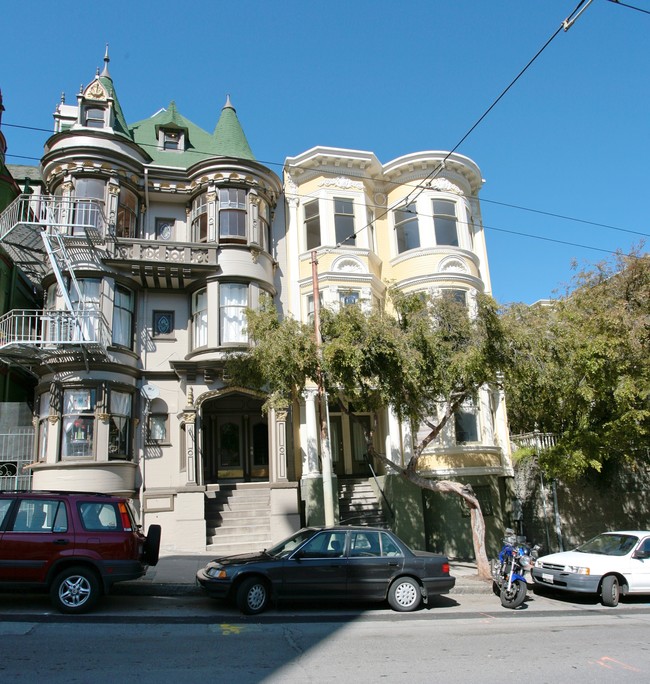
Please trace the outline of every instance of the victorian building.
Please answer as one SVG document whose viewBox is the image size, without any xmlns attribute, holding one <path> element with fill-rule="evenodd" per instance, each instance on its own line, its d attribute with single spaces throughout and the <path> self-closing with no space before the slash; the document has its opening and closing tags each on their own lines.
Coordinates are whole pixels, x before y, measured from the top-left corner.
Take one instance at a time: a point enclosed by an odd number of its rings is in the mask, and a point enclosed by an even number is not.
<svg viewBox="0 0 650 684">
<path fill-rule="evenodd" d="M 382 165 L 371 152 L 318 147 L 286 160 L 283 179 L 255 160 L 232 104 L 227 98 L 211 134 L 184 118 L 173 102 L 146 120 L 127 124 L 105 55 L 103 70 L 69 103 L 60 101 L 54 115 L 54 134 L 47 140 L 40 168 L 44 191 L 20 195 L 0 216 L 0 244 L 40 295 L 38 308 L 14 307 L 0 319 L 0 359 L 29 373 L 36 383 L 33 412 L 36 435 L 31 471 L 34 489 L 65 489 L 113 492 L 133 497 L 145 522 L 163 525 L 162 551 L 232 551 L 264 547 L 305 523 L 323 523 L 323 483 L 314 394 L 310 389 L 292 411 L 262 413 L 263 396 L 247 387 L 232 387 L 224 376 L 225 355 L 248 347 L 244 312 L 269 294 L 282 314 L 308 321 L 314 310 L 313 262 L 315 253 L 320 306 L 384 306 L 389 281 L 406 292 L 450 290 L 470 307 L 477 292 L 490 292 L 489 269 L 477 195 L 482 183 L 480 171 L 469 158 L 437 152 L 415 153 Z M 403 487 L 388 473 L 369 470 L 361 429 L 331 405 L 329 422 L 336 517 L 351 520 L 349 485 L 365 481 L 373 505 L 413 543 L 450 549 L 436 523 L 441 505 L 455 507 L 444 516 L 462 523 L 463 510 Z M 426 475 L 471 481 L 500 518 L 509 497 L 506 481 L 512 475 L 503 396 L 489 387 L 463 409 L 439 442 L 428 449 Z M 387 407 L 379 417 L 378 446 L 398 464 L 409 460 L 411 433 Z M 425 521 L 418 529 L 407 530 L 398 513 L 416 506 Z M 427 180 L 412 201 L 410 191 Z"/>
</svg>

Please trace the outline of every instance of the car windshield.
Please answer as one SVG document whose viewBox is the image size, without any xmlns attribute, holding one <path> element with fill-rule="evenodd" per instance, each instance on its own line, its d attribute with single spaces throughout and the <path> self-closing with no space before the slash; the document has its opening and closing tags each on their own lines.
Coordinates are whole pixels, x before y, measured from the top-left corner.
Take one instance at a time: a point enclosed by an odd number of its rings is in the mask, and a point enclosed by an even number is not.
<svg viewBox="0 0 650 684">
<path fill-rule="evenodd" d="M 266 553 L 271 556 L 278 558 L 282 558 L 286 557 L 297 548 L 314 535 L 315 530 L 311 529 L 305 529 L 298 532 L 271 548 L 266 550 Z"/>
<path fill-rule="evenodd" d="M 609 533 L 599 535 L 575 549 L 579 552 L 615 556 L 622 556 L 628 554 L 634 547 L 638 541 L 638 537 L 626 534 L 613 534 Z"/>
</svg>

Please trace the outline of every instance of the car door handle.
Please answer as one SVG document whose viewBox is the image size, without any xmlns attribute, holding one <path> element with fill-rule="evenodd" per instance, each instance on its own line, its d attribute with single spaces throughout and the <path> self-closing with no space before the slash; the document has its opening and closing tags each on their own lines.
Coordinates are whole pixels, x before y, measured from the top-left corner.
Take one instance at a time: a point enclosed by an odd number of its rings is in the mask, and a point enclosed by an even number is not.
<svg viewBox="0 0 650 684">
<path fill-rule="evenodd" d="M 70 543 L 68 539 L 58 539 L 54 541 L 53 544 L 58 545 L 66 545 Z"/>
<path fill-rule="evenodd" d="M 389 562 L 388 565 L 390 567 L 397 567 L 399 564 L 396 562 Z"/>
</svg>

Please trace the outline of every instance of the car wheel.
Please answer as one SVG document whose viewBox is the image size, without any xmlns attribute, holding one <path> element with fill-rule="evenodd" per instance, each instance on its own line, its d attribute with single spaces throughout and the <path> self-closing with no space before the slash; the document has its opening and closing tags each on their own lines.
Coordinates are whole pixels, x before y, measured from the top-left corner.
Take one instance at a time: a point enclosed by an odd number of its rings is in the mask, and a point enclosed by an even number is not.
<svg viewBox="0 0 650 684">
<path fill-rule="evenodd" d="M 603 579 L 601 587 L 601 601 L 604 606 L 615 607 L 618 605 L 620 594 L 620 586 L 617 578 L 610 574 Z"/>
<path fill-rule="evenodd" d="M 263 579 L 256 577 L 252 577 L 244 580 L 237 589 L 236 598 L 237 605 L 241 612 L 245 614 L 252 615 L 263 612 L 267 606 L 269 601 L 269 589 L 267 584 Z"/>
<path fill-rule="evenodd" d="M 83 613 L 92 609 L 98 601 L 101 592 L 98 578 L 94 571 L 83 567 L 73 567 L 63 571 L 55 578 L 50 590 L 50 596 L 53 604 L 61 613 Z"/>
<path fill-rule="evenodd" d="M 143 557 L 145 563 L 150 566 L 155 566 L 159 559 L 159 554 L 161 535 L 161 525 L 150 525 L 144 546 Z"/>
<path fill-rule="evenodd" d="M 414 579 L 407 577 L 403 577 L 394 581 L 389 590 L 388 595 L 388 603 L 393 610 L 400 612 L 407 612 L 415 610 L 421 604 L 422 596 L 420 586 Z"/>
</svg>

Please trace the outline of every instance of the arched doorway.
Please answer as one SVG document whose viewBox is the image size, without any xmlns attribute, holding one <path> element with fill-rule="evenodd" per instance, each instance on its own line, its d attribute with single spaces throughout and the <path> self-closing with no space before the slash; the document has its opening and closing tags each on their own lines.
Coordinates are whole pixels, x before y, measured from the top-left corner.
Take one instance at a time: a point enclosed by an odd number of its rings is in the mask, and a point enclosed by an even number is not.
<svg viewBox="0 0 650 684">
<path fill-rule="evenodd" d="M 236 392 L 206 400 L 201 406 L 201 430 L 204 482 L 209 485 L 226 480 L 235 481 L 264 481 L 269 479 L 269 434 L 267 420 L 261 410 L 263 401 L 258 397 L 239 392 Z"/>
</svg>

